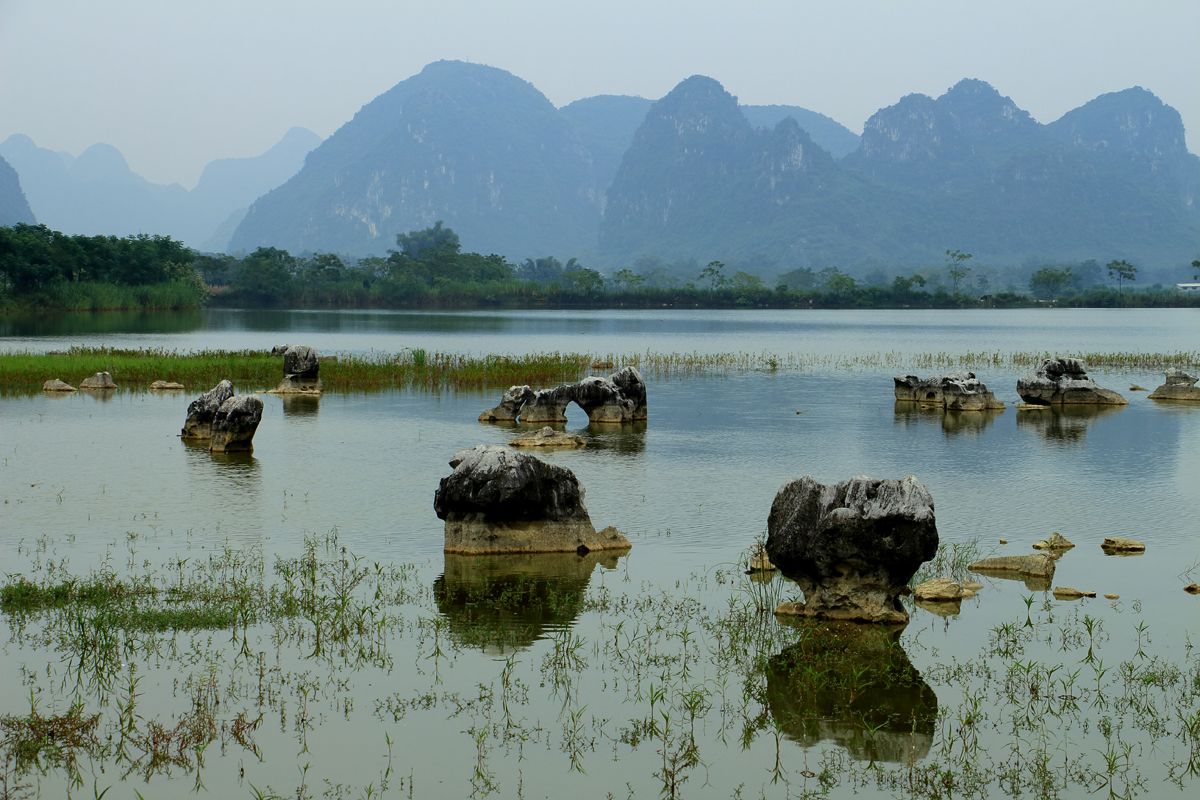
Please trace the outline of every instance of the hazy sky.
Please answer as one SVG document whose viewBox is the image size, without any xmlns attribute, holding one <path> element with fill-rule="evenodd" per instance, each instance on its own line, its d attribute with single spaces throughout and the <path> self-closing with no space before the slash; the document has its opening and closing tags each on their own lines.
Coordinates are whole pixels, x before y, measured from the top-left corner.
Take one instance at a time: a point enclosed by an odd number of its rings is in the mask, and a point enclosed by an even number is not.
<svg viewBox="0 0 1200 800">
<path fill-rule="evenodd" d="M 214 158 L 261 153 L 295 124 L 328 136 L 367 101 L 435 59 L 465 59 L 504 68 L 532 82 L 557 105 L 601 92 L 659 97 L 686 76 L 701 72 L 719 80 L 745 103 L 794 103 L 828 114 L 858 132 L 870 113 L 912 91 L 938 95 L 962 76 L 986 79 L 1044 123 L 1105 91 L 1142 84 L 1182 112 L 1193 153 L 1200 149 L 1200 0 L 739 0 L 416 0 L 0 0 L 0 138 L 25 132 L 41 145 L 76 153 L 95 141 L 117 145 L 135 169 L 152 180 L 193 184 L 203 164 Z"/>
</svg>

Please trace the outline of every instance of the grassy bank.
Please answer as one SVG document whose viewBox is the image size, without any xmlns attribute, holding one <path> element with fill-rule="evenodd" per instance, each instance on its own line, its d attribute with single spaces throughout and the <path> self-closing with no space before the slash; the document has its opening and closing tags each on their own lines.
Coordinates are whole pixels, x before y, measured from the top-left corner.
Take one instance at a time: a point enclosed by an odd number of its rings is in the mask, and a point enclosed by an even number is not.
<svg viewBox="0 0 1200 800">
<path fill-rule="evenodd" d="M 948 370 L 1033 369 L 1050 352 L 884 353 L 830 355 L 802 353 L 666 353 L 612 354 L 544 353 L 515 356 L 498 355 L 474 356 L 414 349 L 392 354 L 330 358 L 322 361 L 321 376 L 327 391 L 367 391 L 400 388 L 449 389 L 494 389 L 522 383 L 541 388 L 574 381 L 589 373 L 604 374 L 624 365 L 637 365 L 648 377 L 661 378 L 682 374 L 835 369 L 880 369 L 929 373 Z M 178 381 L 192 391 L 204 389 L 227 377 L 244 392 L 269 388 L 278 383 L 282 373 L 281 358 L 262 351 L 200 351 L 187 353 L 159 350 L 126 350 L 99 348 L 73 348 L 65 352 L 0 354 L 0 392 L 36 392 L 47 379 L 58 378 L 74 385 L 91 374 L 108 370 L 120 388 L 143 389 L 156 380 Z M 1165 353 L 1077 353 L 1091 368 L 1156 371 L 1170 367 L 1193 368 L 1200 363 L 1200 350 Z"/>
<path fill-rule="evenodd" d="M 165 282 L 130 285 L 107 282 L 58 282 L 28 293 L 6 297 L 0 296 L 0 310 L 17 312 L 68 311 L 179 310 L 201 308 L 208 300 L 208 290 L 196 280 L 174 280 Z"/>
</svg>

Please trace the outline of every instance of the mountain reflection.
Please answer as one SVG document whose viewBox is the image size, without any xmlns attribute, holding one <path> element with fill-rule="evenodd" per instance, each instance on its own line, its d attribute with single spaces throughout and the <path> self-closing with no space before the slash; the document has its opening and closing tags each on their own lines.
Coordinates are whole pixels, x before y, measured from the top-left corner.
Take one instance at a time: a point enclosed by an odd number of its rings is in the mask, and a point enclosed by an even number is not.
<svg viewBox="0 0 1200 800">
<path fill-rule="evenodd" d="M 904 627 L 800 620 L 788 623 L 804 629 L 804 639 L 770 658 L 767 669 L 767 694 L 769 709 L 787 737 L 808 748 L 827 739 L 846 749 L 856 759 L 910 764 L 926 756 L 931 748 L 938 708 L 938 697 L 910 661 L 899 640 Z"/>
</svg>

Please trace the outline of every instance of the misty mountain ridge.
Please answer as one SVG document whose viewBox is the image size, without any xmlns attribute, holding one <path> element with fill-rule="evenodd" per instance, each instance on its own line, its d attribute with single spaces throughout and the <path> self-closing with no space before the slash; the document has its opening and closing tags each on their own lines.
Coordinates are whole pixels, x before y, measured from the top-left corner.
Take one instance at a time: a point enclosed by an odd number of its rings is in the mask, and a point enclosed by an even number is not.
<svg viewBox="0 0 1200 800">
<path fill-rule="evenodd" d="M 121 152 L 109 144 L 94 144 L 76 156 L 39 147 L 28 136 L 14 134 L 0 144 L 0 154 L 9 160 L 18 173 L 37 220 L 64 233 L 116 235 L 143 233 L 170 235 L 192 246 L 204 246 L 222 222 L 297 171 L 306 153 L 316 145 L 320 138 L 305 129 L 293 128 L 274 146 L 256 157 L 215 160 L 206 166 L 195 188 L 189 191 L 177 184 L 155 184 L 132 171 Z"/>
<path fill-rule="evenodd" d="M 35 219 L 21 187 L 18 174 L 6 160 L 0 157 L 0 227 L 18 224 L 33 224 Z"/>
</svg>

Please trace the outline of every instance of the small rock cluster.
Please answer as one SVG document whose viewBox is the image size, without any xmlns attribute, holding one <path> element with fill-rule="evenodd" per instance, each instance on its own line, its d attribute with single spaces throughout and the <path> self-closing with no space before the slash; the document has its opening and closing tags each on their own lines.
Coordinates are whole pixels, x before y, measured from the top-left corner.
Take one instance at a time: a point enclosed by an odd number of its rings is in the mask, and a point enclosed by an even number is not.
<svg viewBox="0 0 1200 800">
<path fill-rule="evenodd" d="M 575 383 L 535 391 L 527 385 L 511 387 L 505 391 L 498 405 L 481 413 L 478 420 L 482 422 L 513 421 L 538 424 L 562 424 L 567 421 L 565 413 L 568 405 L 573 402 L 583 408 L 592 423 L 623 423 L 643 421 L 648 418 L 646 384 L 635 367 L 628 366 L 607 377 L 592 376 Z"/>
<path fill-rule="evenodd" d="M 188 407 L 185 422 L 180 434 L 181 438 L 192 441 L 208 441 L 210 452 L 249 451 L 253 449 L 252 440 L 262 417 L 263 404 L 260 398 L 251 395 L 235 396 L 230 380 L 223 380 L 214 387 L 191 402 Z"/>
<path fill-rule="evenodd" d="M 1002 410 L 1006 406 L 971 372 L 963 371 L 930 378 L 921 378 L 911 375 L 893 378 L 896 401 L 910 402 L 941 407 L 949 411 L 971 411 Z"/>
</svg>

